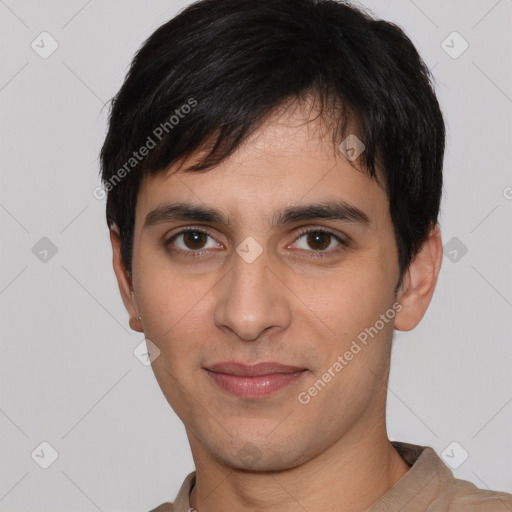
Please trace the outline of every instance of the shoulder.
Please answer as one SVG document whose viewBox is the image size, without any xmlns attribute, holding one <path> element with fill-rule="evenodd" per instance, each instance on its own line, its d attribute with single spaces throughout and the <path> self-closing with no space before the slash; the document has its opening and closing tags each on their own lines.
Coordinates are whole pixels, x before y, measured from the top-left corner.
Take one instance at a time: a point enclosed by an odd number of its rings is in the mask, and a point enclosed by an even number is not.
<svg viewBox="0 0 512 512">
<path fill-rule="evenodd" d="M 451 470 L 431 447 L 392 441 L 393 446 L 410 466 L 409 471 L 372 507 L 371 512 L 381 512 L 395 510 L 424 510 L 439 512 L 512 512 L 512 495 L 504 492 L 479 488 L 474 483 L 456 478 Z"/>
<path fill-rule="evenodd" d="M 512 494 L 503 492 L 478 488 L 477 486 L 470 482 L 465 480 L 455 479 L 453 483 L 453 495 L 449 509 L 450 512 L 465 512 L 469 510 L 476 512 L 510 512 L 512 509 Z"/>
</svg>

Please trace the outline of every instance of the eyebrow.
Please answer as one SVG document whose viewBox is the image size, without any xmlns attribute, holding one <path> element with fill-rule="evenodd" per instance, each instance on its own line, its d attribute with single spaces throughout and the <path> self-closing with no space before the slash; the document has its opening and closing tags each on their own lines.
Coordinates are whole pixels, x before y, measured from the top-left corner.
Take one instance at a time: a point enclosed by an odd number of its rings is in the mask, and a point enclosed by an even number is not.
<svg viewBox="0 0 512 512">
<path fill-rule="evenodd" d="M 369 216 L 362 210 L 344 201 L 336 200 L 288 207 L 274 215 L 273 227 L 277 228 L 300 221 L 310 221 L 318 219 L 341 220 L 359 224 L 365 226 L 370 224 Z M 174 221 L 197 221 L 228 226 L 232 225 L 229 219 L 221 212 L 210 207 L 185 203 L 165 203 L 150 211 L 146 216 L 143 228 Z"/>
</svg>

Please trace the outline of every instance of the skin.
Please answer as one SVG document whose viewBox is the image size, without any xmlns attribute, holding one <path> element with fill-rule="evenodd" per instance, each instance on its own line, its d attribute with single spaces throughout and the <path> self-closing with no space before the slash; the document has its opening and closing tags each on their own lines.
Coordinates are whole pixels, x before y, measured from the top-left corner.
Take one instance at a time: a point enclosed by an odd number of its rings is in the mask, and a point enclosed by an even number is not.
<svg viewBox="0 0 512 512">
<path fill-rule="evenodd" d="M 139 192 L 136 209 L 132 279 L 122 263 L 118 230 L 111 230 L 114 269 L 132 329 L 143 333 L 162 351 L 151 365 L 164 395 L 185 426 L 196 467 L 197 480 L 190 497 L 192 507 L 201 512 L 236 510 L 261 511 L 336 511 L 342 505 L 345 512 L 366 510 L 410 469 L 389 442 L 385 420 L 386 395 L 393 329 L 408 331 L 420 322 L 432 298 L 442 260 L 442 240 L 436 225 L 407 270 L 402 288 L 394 295 L 399 276 L 398 255 L 386 192 L 338 151 L 320 119 L 308 121 L 310 111 L 296 105 L 263 124 L 229 159 L 208 172 L 193 173 L 172 167 L 167 173 L 145 179 Z M 218 389 L 203 367 L 222 361 L 273 361 L 308 369 L 298 381 L 265 399 L 243 399 Z M 364 211 L 371 221 L 366 227 L 346 220 L 320 219 L 272 228 L 273 214 L 288 206 L 330 199 L 342 199 Z M 298 393 L 307 390 L 345 353 L 361 331 L 371 326 L 398 300 L 402 309 L 306 406 L 298 401 Z M 175 221 L 142 228 L 147 213 L 166 201 L 206 205 L 222 211 L 230 220 L 229 226 L 190 221 Z M 203 250 L 203 257 L 192 258 L 167 251 L 163 243 L 188 225 L 208 231 L 210 236 L 195 244 L 184 236 L 174 239 L 174 247 L 187 251 Z M 250 264 L 236 253 L 236 247 L 248 237 L 254 238 L 264 251 Z M 323 243 L 299 234 L 301 228 L 325 228 L 350 241 L 346 247 L 328 236 Z M 324 258 L 309 257 L 320 246 L 324 249 Z"/>
</svg>

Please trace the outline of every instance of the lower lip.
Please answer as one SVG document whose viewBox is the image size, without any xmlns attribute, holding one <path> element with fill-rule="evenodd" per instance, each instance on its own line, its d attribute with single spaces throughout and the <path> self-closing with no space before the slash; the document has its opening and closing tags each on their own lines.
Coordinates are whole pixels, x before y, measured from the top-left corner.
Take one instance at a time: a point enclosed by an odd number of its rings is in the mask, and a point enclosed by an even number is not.
<svg viewBox="0 0 512 512">
<path fill-rule="evenodd" d="M 253 377 L 247 376 L 237 376 L 228 374 L 213 372 L 207 369 L 207 372 L 218 386 L 228 392 L 237 396 L 245 398 L 264 398 L 278 391 L 295 382 L 302 377 L 305 371 L 300 371 L 293 373 L 278 373 Z"/>
</svg>

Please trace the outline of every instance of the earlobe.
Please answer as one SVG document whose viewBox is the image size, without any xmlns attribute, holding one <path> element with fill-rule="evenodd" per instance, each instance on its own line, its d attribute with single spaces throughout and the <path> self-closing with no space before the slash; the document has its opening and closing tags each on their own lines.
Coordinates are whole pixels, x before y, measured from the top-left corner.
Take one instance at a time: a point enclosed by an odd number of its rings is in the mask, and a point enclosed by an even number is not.
<svg viewBox="0 0 512 512">
<path fill-rule="evenodd" d="M 443 253 L 442 241 L 439 227 L 437 224 L 430 232 L 429 236 L 422 245 L 420 250 L 413 259 L 405 275 L 403 284 L 398 294 L 398 299 L 402 308 L 395 318 L 395 327 L 397 330 L 406 331 L 410 330 L 417 326 L 423 317 L 429 305 L 433 295 L 442 263 Z"/>
<path fill-rule="evenodd" d="M 129 325 L 131 329 L 139 332 L 143 332 L 142 325 L 140 321 L 140 317 L 136 299 L 134 295 L 132 279 L 125 267 L 121 255 L 121 243 L 119 231 L 117 227 L 113 227 L 110 232 L 110 238 L 112 246 L 113 256 L 113 266 L 122 300 L 125 307 L 129 315 Z"/>
<path fill-rule="evenodd" d="M 141 319 L 140 317 L 134 318 L 136 317 L 130 317 L 129 321 L 129 325 L 131 329 L 137 332 L 143 333 L 144 331 L 142 326 Z"/>
</svg>

